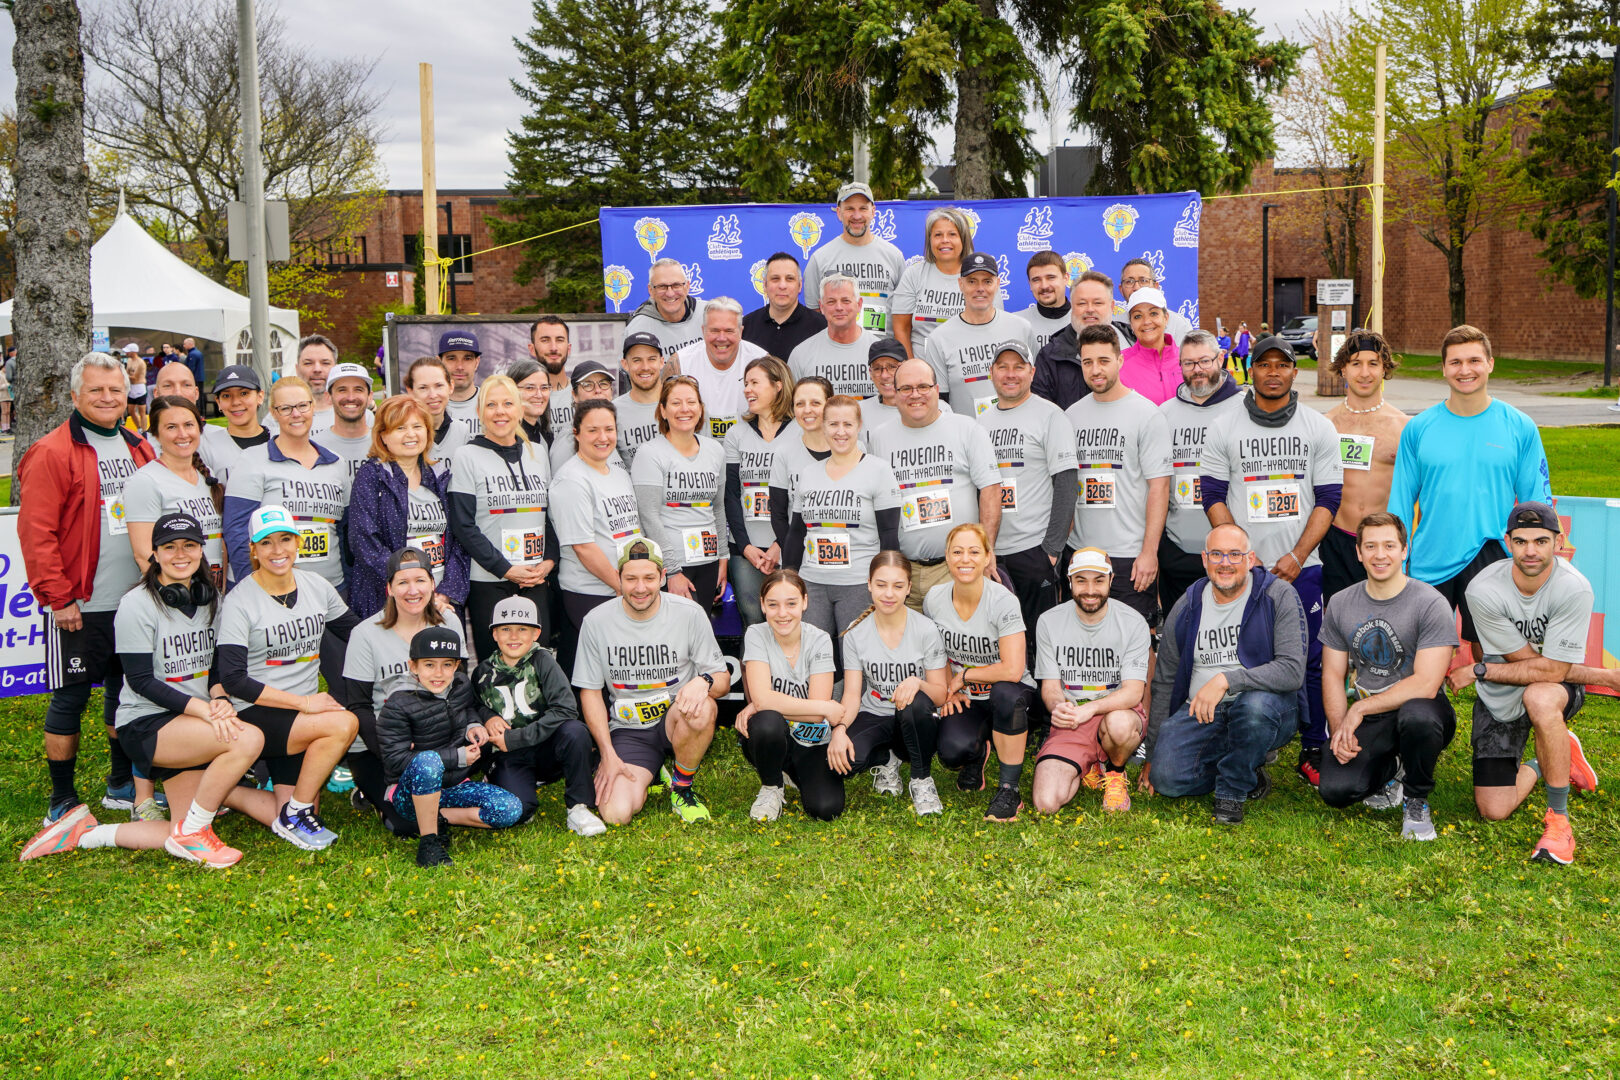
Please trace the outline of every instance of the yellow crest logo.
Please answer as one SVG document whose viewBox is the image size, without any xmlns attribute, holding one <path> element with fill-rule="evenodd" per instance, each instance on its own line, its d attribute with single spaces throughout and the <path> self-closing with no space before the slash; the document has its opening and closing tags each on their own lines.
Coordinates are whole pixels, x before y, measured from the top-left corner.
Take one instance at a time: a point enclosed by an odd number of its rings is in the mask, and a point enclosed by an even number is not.
<svg viewBox="0 0 1620 1080">
<path fill-rule="evenodd" d="M 790 234 L 795 243 L 799 246 L 805 258 L 809 257 L 811 251 L 819 242 L 824 226 L 823 220 L 819 215 L 807 212 L 794 215 L 788 224 Z"/>
<path fill-rule="evenodd" d="M 1064 255 L 1064 262 L 1071 288 L 1077 284 L 1081 275 L 1093 268 L 1094 263 L 1086 254 L 1078 252 L 1069 252 Z"/>
<path fill-rule="evenodd" d="M 1119 252 L 1121 243 L 1132 233 L 1139 218 L 1139 212 L 1129 204 L 1120 203 L 1111 205 L 1104 211 L 1103 224 L 1105 232 L 1113 242 L 1115 252 Z"/>
<path fill-rule="evenodd" d="M 634 226 L 635 235 L 641 247 L 649 253 L 650 260 L 655 261 L 667 243 L 669 232 L 667 224 L 657 217 L 645 217 L 637 220 Z"/>
<path fill-rule="evenodd" d="M 975 211 L 971 209 L 963 207 L 957 207 L 958 212 L 962 214 L 968 221 L 970 232 L 970 238 L 975 237 L 981 221 L 980 215 Z"/>
<path fill-rule="evenodd" d="M 750 276 L 753 287 L 760 296 L 764 298 L 764 288 L 766 261 L 762 259 L 754 262 L 750 268 Z"/>
<path fill-rule="evenodd" d="M 620 304 L 629 297 L 634 280 L 632 272 L 625 266 L 615 264 L 606 267 L 604 271 L 604 294 L 613 303 L 615 312 L 620 311 Z"/>
</svg>

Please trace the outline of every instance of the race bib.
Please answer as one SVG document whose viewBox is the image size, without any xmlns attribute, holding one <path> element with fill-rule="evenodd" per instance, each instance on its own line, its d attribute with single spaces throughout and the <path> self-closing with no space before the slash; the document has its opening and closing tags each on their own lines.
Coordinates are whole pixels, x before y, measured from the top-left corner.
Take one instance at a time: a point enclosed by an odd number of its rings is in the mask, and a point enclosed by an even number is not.
<svg viewBox="0 0 1620 1080">
<path fill-rule="evenodd" d="M 1201 492 L 1200 473 L 1175 473 L 1172 488 L 1172 504 L 1179 509 L 1201 509 Z"/>
<path fill-rule="evenodd" d="M 1017 513 L 1017 479 L 1004 476 L 1001 480 L 1001 503 L 1003 515 Z"/>
<path fill-rule="evenodd" d="M 1343 468 L 1367 471 L 1371 469 L 1373 456 L 1374 440 L 1373 436 L 1341 434 L 1339 438 L 1340 457 Z"/>
<path fill-rule="evenodd" d="M 1116 477 L 1108 472 L 1096 472 L 1088 471 L 1083 480 L 1083 506 L 1088 509 L 1111 509 L 1116 507 Z"/>
<path fill-rule="evenodd" d="M 104 504 L 109 534 L 114 535 L 124 535 L 128 533 L 128 527 L 127 512 L 121 500 L 117 499 Z"/>
<path fill-rule="evenodd" d="M 443 535 L 436 533 L 420 534 L 409 538 L 408 546 L 414 547 L 420 550 L 429 557 L 431 567 L 436 570 L 442 568 L 445 562 L 445 547 Z"/>
<path fill-rule="evenodd" d="M 304 528 L 300 532 L 299 560 L 324 560 L 332 555 L 331 532 L 324 526 L 317 525 Z"/>
<path fill-rule="evenodd" d="M 770 521 L 769 484 L 744 484 L 743 499 L 744 516 L 747 521 Z"/>
<path fill-rule="evenodd" d="M 712 561 L 718 558 L 719 548 L 719 535 L 713 529 L 702 527 L 693 527 L 681 529 L 684 551 L 684 559 L 687 564 L 694 564 Z"/>
<path fill-rule="evenodd" d="M 1300 485 L 1296 483 L 1277 483 L 1250 487 L 1248 495 L 1248 520 L 1252 523 L 1262 523 L 1295 520 L 1301 518 L 1301 502 Z"/>
<path fill-rule="evenodd" d="M 998 402 L 998 396 L 990 396 L 988 397 L 979 397 L 974 399 L 975 411 L 975 415 L 982 415 L 996 407 Z"/>
<path fill-rule="evenodd" d="M 718 416 L 709 416 L 710 436 L 718 441 L 722 441 L 729 430 L 736 422 L 737 418 L 733 416 L 724 417 Z"/>
<path fill-rule="evenodd" d="M 847 532 L 817 530 L 810 535 L 807 541 L 807 555 L 820 567 L 848 567 L 850 563 L 850 538 Z"/>
<path fill-rule="evenodd" d="M 881 336 L 886 335 L 887 328 L 886 309 L 867 306 L 862 309 L 862 328 L 877 333 Z"/>
<path fill-rule="evenodd" d="M 790 727 L 790 736 L 801 745 L 809 747 L 818 746 L 828 741 L 829 733 L 829 724 L 825 721 L 793 721 Z"/>
<path fill-rule="evenodd" d="M 912 531 L 925 528 L 951 525 L 953 518 L 949 494 L 914 494 L 905 496 L 902 505 L 902 531 Z"/>
<path fill-rule="evenodd" d="M 654 697 L 615 701 L 614 706 L 615 717 L 623 724 L 643 727 L 650 726 L 662 720 L 673 699 L 667 694 L 660 694 Z"/>
<path fill-rule="evenodd" d="M 545 533 L 543 528 L 531 529 L 516 528 L 501 530 L 501 550 L 507 560 L 515 565 L 522 565 L 538 563 L 544 561 Z M 439 565 L 438 557 L 435 556 L 434 566 Z"/>
</svg>

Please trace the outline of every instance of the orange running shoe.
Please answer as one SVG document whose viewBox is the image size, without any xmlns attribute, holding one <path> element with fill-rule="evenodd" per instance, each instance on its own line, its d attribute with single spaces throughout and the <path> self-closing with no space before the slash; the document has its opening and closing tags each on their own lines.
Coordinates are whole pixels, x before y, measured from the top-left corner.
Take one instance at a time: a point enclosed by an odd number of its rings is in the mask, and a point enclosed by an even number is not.
<svg viewBox="0 0 1620 1080">
<path fill-rule="evenodd" d="M 1092 765 L 1091 769 L 1085 773 L 1082 779 L 1084 786 L 1090 790 L 1097 790 L 1104 787 L 1104 771 L 1100 762 Z"/>
<path fill-rule="evenodd" d="M 1131 805 L 1126 774 L 1122 770 L 1105 773 L 1104 781 L 1103 810 L 1113 812 L 1122 812 L 1130 809 Z"/>
<path fill-rule="evenodd" d="M 1568 818 L 1549 809 L 1544 816 L 1546 828 L 1531 857 L 1532 861 L 1554 862 L 1564 866 L 1573 863 L 1576 846 Z"/>
<path fill-rule="evenodd" d="M 18 861 L 29 861 L 43 856 L 62 853 L 76 849 L 84 834 L 99 824 L 87 806 L 81 803 L 41 830 L 24 846 Z"/>
<path fill-rule="evenodd" d="M 1595 792 L 1599 785 L 1598 777 L 1585 756 L 1580 740 L 1574 732 L 1569 732 L 1570 753 L 1571 759 L 1569 783 L 1577 789 L 1586 792 Z"/>
<path fill-rule="evenodd" d="M 230 867 L 242 859 L 244 853 L 227 845 L 219 839 L 210 826 L 189 834 L 172 833 L 165 839 L 164 848 L 171 854 L 180 859 L 200 864 L 208 868 L 216 869 Z"/>
</svg>

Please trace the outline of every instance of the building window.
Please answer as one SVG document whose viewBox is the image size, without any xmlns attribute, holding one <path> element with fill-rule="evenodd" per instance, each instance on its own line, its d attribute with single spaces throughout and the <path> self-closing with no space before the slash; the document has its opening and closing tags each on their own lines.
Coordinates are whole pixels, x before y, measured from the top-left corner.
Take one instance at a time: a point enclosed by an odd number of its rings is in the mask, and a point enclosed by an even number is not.
<svg viewBox="0 0 1620 1080">
<path fill-rule="evenodd" d="M 438 238 L 439 257 L 453 259 L 451 270 L 458 282 L 471 282 L 473 273 L 470 256 L 473 250 L 470 234 L 441 234 Z M 404 239 L 404 263 L 413 264 L 417 261 L 419 234 L 405 234 Z"/>
</svg>

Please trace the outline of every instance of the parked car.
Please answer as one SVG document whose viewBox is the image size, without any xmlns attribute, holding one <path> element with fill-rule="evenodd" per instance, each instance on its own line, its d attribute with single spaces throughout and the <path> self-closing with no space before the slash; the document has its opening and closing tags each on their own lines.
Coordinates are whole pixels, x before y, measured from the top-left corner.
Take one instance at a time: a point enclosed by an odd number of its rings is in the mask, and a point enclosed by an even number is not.
<svg viewBox="0 0 1620 1080">
<path fill-rule="evenodd" d="M 1278 334 L 1288 342 L 1297 356 L 1316 358 L 1315 337 L 1318 326 L 1318 317 L 1313 315 L 1308 316 L 1297 316 L 1291 319 L 1279 329 Z"/>
</svg>

